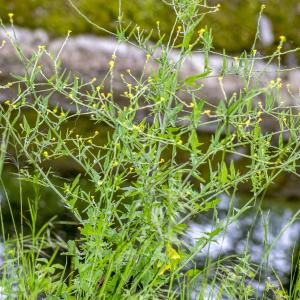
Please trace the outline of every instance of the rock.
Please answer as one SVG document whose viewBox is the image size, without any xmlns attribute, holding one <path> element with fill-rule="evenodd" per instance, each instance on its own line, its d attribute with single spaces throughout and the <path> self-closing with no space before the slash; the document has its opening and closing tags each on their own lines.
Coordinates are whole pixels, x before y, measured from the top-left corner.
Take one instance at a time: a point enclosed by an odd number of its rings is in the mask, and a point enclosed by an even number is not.
<svg viewBox="0 0 300 300">
<path fill-rule="evenodd" d="M 52 41 L 49 46 L 49 50 L 56 57 L 57 53 L 60 53 L 59 57 L 62 69 L 72 70 L 72 72 L 87 81 L 94 77 L 97 78 L 98 83 L 105 78 L 109 70 L 109 62 L 112 58 L 112 54 L 116 55 L 114 70 L 114 78 L 113 82 L 115 95 L 120 95 L 124 90 L 124 83 L 121 77 L 121 74 L 128 74 L 128 70 L 130 70 L 131 74 L 137 77 L 141 74 L 145 64 L 146 58 L 146 54 L 132 45 L 117 42 L 111 38 L 106 38 L 89 35 L 78 35 L 80 36 L 69 38 L 62 50 L 61 48 L 65 41 L 64 39 L 57 39 Z M 149 75 L 149 65 L 148 63 L 146 75 Z M 131 76 L 127 76 L 129 82 L 133 81 Z"/>
<path fill-rule="evenodd" d="M 264 47 L 265 46 L 270 46 L 274 41 L 274 37 L 272 25 L 271 21 L 264 15 L 262 15 L 260 21 L 259 26 L 260 40 Z"/>
<path fill-rule="evenodd" d="M 41 30 L 34 30 L 34 31 L 22 28 L 16 27 L 13 31 L 12 27 L 7 27 L 5 30 L 1 29 L 0 32 L 0 42 L 5 41 L 0 51 L 0 77 L 7 79 L 11 78 L 11 74 L 19 75 L 23 75 L 25 71 L 25 68 L 23 64 L 15 46 L 19 46 L 21 48 L 25 58 L 30 58 L 38 49 L 39 45 L 49 45 L 49 38 L 45 31 Z M 12 41 L 17 41 L 17 43 L 14 47 Z M 47 64 L 46 61 L 40 62 L 49 65 L 49 61 Z"/>
<path fill-rule="evenodd" d="M 87 81 L 94 77 L 98 78 L 95 84 L 99 84 L 106 76 L 109 69 L 109 62 L 115 53 L 116 59 L 114 68 L 113 85 L 114 99 L 124 104 L 124 98 L 119 97 L 127 88 L 124 79 L 130 83 L 136 84 L 135 78 L 139 78 L 144 73 L 144 80 L 157 66 L 154 58 L 158 56 L 160 49 L 156 51 L 146 65 L 146 51 L 140 49 L 129 43 L 119 43 L 115 39 L 90 35 L 81 35 L 65 39 L 59 38 L 51 40 L 44 30 L 31 30 L 15 27 L 14 31 L 9 27 L 0 31 L 0 39 L 5 40 L 6 44 L 0 49 L 0 79 L 1 83 L 10 81 L 13 74 L 23 75 L 26 70 L 17 53 L 12 45 L 12 41 L 17 41 L 17 45 L 23 50 L 24 57 L 28 59 L 37 52 L 39 46 L 45 47 L 46 50 L 38 62 L 46 76 L 53 76 L 54 65 L 50 58 L 61 62 L 60 70 L 68 70 Z M 256 74 L 250 82 L 251 87 L 267 85 L 272 79 L 276 81 L 278 67 L 274 64 L 268 64 L 258 57 L 253 61 L 248 57 L 249 67 L 242 70 L 238 69 L 239 59 L 227 58 L 227 71 L 223 78 L 222 87 L 217 77 L 221 74 L 223 63 L 223 56 L 214 54 L 209 56 L 209 65 L 213 72 L 207 77 L 197 82 L 204 87 L 196 94 L 200 98 L 204 98 L 213 109 L 225 95 L 229 97 L 235 92 L 239 92 L 244 86 L 244 74 L 250 71 Z M 300 77 L 300 70 L 294 70 L 287 73 L 280 73 L 283 79 L 282 88 L 276 100 L 290 106 L 297 105 L 298 85 Z M 180 73 L 180 80 L 204 72 L 204 56 L 197 51 L 192 55 L 186 58 Z M 11 91 L 2 89 L 0 96 L 2 101 L 11 96 Z M 179 52 L 173 51 L 168 54 L 169 60 L 178 61 Z M 58 103 L 72 110 L 67 101 L 62 101 L 61 96 L 51 103 Z M 190 95 L 181 91 L 178 96 L 184 101 L 190 102 Z M 110 84 L 111 80 L 106 80 L 106 89 Z M 43 81 L 43 77 L 41 76 L 36 80 Z M 31 68 L 27 68 L 27 72 L 31 73 Z M 263 18 L 262 23 L 267 21 Z"/>
</svg>

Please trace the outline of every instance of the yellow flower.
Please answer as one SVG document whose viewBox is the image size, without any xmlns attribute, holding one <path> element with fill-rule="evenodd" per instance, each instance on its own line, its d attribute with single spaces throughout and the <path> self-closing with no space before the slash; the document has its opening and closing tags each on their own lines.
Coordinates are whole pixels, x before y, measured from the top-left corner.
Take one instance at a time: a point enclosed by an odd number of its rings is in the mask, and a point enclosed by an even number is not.
<svg viewBox="0 0 300 300">
<path fill-rule="evenodd" d="M 282 35 L 278 38 L 280 38 L 280 42 L 282 43 L 286 42 L 286 37 L 283 35 Z"/>
<path fill-rule="evenodd" d="M 175 249 L 173 248 L 172 247 L 169 243 L 166 248 L 166 252 L 168 257 L 171 261 L 176 261 L 180 259 L 181 257 Z"/>
<path fill-rule="evenodd" d="M 247 128 L 248 127 L 252 124 L 251 123 L 250 119 L 248 119 L 245 124 Z"/>
<path fill-rule="evenodd" d="M 43 154 L 44 157 L 47 158 L 48 158 L 49 155 L 47 151 L 44 151 Z"/>
<path fill-rule="evenodd" d="M 112 60 L 110 60 L 109 63 L 110 68 L 112 69 L 114 66 L 115 62 Z"/>
<path fill-rule="evenodd" d="M 7 100 L 4 102 L 6 105 L 10 105 L 11 102 L 9 101 L 11 100 Z"/>
<path fill-rule="evenodd" d="M 45 50 L 45 45 L 38 45 L 38 49 L 41 51 Z"/>
<path fill-rule="evenodd" d="M 202 113 L 205 114 L 208 116 L 210 116 L 211 110 L 206 110 Z"/>
<path fill-rule="evenodd" d="M 201 36 L 202 36 L 205 31 L 206 31 L 205 28 L 200 28 L 202 29 L 198 30 L 198 35 Z"/>
<path fill-rule="evenodd" d="M 170 264 L 166 264 L 161 267 L 159 272 L 158 275 L 162 275 L 168 270 L 172 267 L 171 266 Z"/>
<path fill-rule="evenodd" d="M 10 20 L 12 20 L 14 16 L 14 13 L 8 13 L 8 18 L 9 16 Z"/>
</svg>

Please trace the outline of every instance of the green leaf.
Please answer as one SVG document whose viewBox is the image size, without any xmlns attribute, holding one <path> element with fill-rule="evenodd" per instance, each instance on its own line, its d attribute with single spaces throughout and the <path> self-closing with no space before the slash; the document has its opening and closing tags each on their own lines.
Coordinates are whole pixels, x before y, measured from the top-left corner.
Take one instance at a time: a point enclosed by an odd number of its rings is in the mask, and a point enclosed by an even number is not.
<svg viewBox="0 0 300 300">
<path fill-rule="evenodd" d="M 227 182 L 228 178 L 228 172 L 227 167 L 225 162 L 222 162 L 221 167 L 220 179 L 221 183 L 225 184 Z"/>
<path fill-rule="evenodd" d="M 28 122 L 27 121 L 26 117 L 24 115 L 23 117 L 23 127 L 27 135 L 29 135 L 31 131 L 31 128 Z"/>
<path fill-rule="evenodd" d="M 196 130 L 192 130 L 192 131 L 189 138 L 189 142 L 193 151 L 197 150 L 197 149 L 200 144 L 198 140 L 197 134 Z"/>
<path fill-rule="evenodd" d="M 210 232 L 204 232 L 204 234 L 206 234 L 209 238 L 210 239 L 211 239 L 218 235 L 222 230 L 222 228 L 218 227 L 220 228 L 217 228 Z"/>
<path fill-rule="evenodd" d="M 189 277 L 193 277 L 197 276 L 200 272 L 200 270 L 196 269 L 192 269 L 188 270 L 185 274 L 185 276 Z"/>
<path fill-rule="evenodd" d="M 234 163 L 235 162 L 231 161 L 230 166 L 230 175 L 231 179 L 234 179 L 236 175 L 235 166 L 234 168 Z"/>
<path fill-rule="evenodd" d="M 221 201 L 221 199 L 219 198 L 216 199 L 209 202 L 205 203 L 205 210 L 211 209 L 216 207 Z"/>
<path fill-rule="evenodd" d="M 240 106 L 239 106 L 243 100 L 242 98 L 241 98 L 237 100 L 231 104 L 229 106 L 227 110 L 227 115 L 232 115 L 236 113 Z"/>
<path fill-rule="evenodd" d="M 81 176 L 81 174 L 79 173 L 74 180 L 71 185 L 71 186 L 70 190 L 73 191 L 73 190 L 77 185 Z"/>
<path fill-rule="evenodd" d="M 212 70 L 212 69 L 208 68 L 210 69 L 208 69 L 202 73 L 197 74 L 190 76 L 189 76 L 185 79 L 183 80 L 183 84 L 188 85 L 195 85 L 196 81 L 200 79 L 204 78 L 211 74 Z"/>
</svg>

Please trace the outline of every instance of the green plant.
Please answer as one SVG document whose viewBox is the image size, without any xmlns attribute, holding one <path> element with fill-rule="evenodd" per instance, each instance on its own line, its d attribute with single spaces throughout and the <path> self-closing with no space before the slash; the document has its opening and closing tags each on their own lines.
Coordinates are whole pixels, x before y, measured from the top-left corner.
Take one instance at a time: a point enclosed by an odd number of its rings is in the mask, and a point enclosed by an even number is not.
<svg viewBox="0 0 300 300">
<path fill-rule="evenodd" d="M 212 33 L 206 28 L 201 28 L 201 23 L 206 13 L 200 13 L 203 7 L 210 13 L 217 11 L 219 6 L 207 6 L 206 1 L 176 0 L 170 2 L 176 17 L 170 36 L 162 43 L 163 33 L 158 22 L 156 32 L 159 42 L 153 45 L 147 43 L 148 38 L 135 27 L 130 33 L 120 17 L 116 33 L 117 38 L 133 43 L 145 51 L 146 64 L 155 61 L 156 65 L 150 76 L 135 77 L 129 72 L 124 78 L 124 96 L 127 106 L 120 105 L 111 85 L 108 93 L 103 87 L 113 82 L 116 55 L 112 54 L 108 74 L 102 82 L 92 79 L 89 83 L 63 71 L 53 59 L 53 76 L 47 77 L 38 63 L 41 56 L 47 54 L 45 47 L 39 47 L 33 57 L 26 58 L 14 40 L 12 42 L 26 69 L 25 76 L 18 75 L 2 88 L 18 88 L 18 97 L 6 101 L 1 107 L 0 116 L 2 139 L 0 160 L 2 173 L 11 152 L 21 191 L 23 182 L 31 182 L 34 188 L 34 195 L 28 199 L 30 236 L 26 236 L 15 227 L 15 237 L 5 239 L 5 261 L 2 267 L 1 285 L 4 294 L 12 298 L 85 299 L 170 299 L 190 297 L 200 281 L 201 289 L 197 297 L 203 300 L 205 288 L 218 288 L 217 296 L 211 295 L 212 299 L 227 297 L 249 299 L 254 295 L 250 282 L 259 270 L 253 266 L 247 253 L 228 264 L 221 257 L 215 262 L 209 259 L 203 268 L 195 267 L 195 257 L 207 245 L 213 243 L 217 234 L 225 234 L 226 228 L 249 208 L 262 200 L 270 185 L 284 172 L 297 173 L 299 116 L 293 109 L 278 105 L 281 80 L 273 81 L 264 86 L 251 85 L 256 75 L 254 69 L 255 51 L 240 57 L 237 63 L 228 67 L 228 57 L 224 54 L 224 65 L 219 78 L 220 88 L 224 94 L 217 107 L 209 107 L 205 100 L 197 96 L 202 87 L 198 81 L 211 75 L 208 58 L 212 47 Z M 49 187 L 69 210 L 78 229 L 78 237 L 64 242 L 50 232 L 53 220 L 38 229 L 37 224 L 41 187 Z M 214 210 L 215 227 L 192 246 L 187 243 L 185 237 L 189 218 Z M 204 72 L 181 79 L 179 75 L 184 62 L 198 44 L 205 57 Z M 72 178 L 57 182 L 57 175 L 51 168 L 51 162 L 66 158 L 70 159 L 81 170 Z M 237 72 L 244 81 L 244 89 L 230 96 L 224 92 L 223 77 L 232 71 Z M 80 135 L 69 125 L 80 118 L 88 118 L 96 131 L 86 135 Z M 231 200 L 230 210 L 224 222 L 218 220 L 217 209 L 220 195 L 226 193 Z M 72 112 L 49 106 L 49 100 L 54 93 L 69 101 L 77 109 Z M 241 208 L 234 207 L 233 200 L 242 185 L 248 185 L 251 195 L 248 202 Z M 263 132 L 260 126 L 266 116 L 273 116 L 280 126 L 279 132 Z M 237 167 L 234 161 L 228 161 L 229 154 L 237 154 L 240 146 L 250 150 L 250 154 L 241 154 L 244 158 L 244 168 Z M 200 129 L 209 123 L 216 126 L 210 140 L 203 143 Z M 152 117 L 136 123 L 136 114 L 145 111 Z M 178 60 L 172 61 L 169 56 L 173 49 L 178 49 Z M 183 101 L 178 94 L 179 90 L 189 96 L 189 101 Z M 89 189 L 84 188 L 83 177 L 89 182 Z M 59 257 L 66 257 L 65 265 L 57 261 Z M 277 58 L 285 54 L 278 51 L 271 58 Z M 287 130 L 290 134 L 286 141 L 282 136 Z M 21 210 L 21 218 L 24 222 L 26 213 Z M 96 138 L 100 134 L 108 137 L 100 140 Z M 266 100 L 255 103 L 257 98 Z M 7 234 L 3 227 L 3 238 Z"/>
</svg>

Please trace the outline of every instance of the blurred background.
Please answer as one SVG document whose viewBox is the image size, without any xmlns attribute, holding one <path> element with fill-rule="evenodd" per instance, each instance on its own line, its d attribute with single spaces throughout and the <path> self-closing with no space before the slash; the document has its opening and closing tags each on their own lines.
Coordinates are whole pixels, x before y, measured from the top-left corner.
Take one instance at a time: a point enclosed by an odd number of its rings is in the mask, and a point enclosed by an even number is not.
<svg viewBox="0 0 300 300">
<path fill-rule="evenodd" d="M 200 27 L 207 25 L 212 29 L 214 50 L 226 49 L 228 53 L 237 54 L 250 49 L 257 30 L 257 22 L 262 3 L 266 5 L 261 22 L 261 40 L 258 44 L 258 50 L 264 54 L 272 52 L 277 47 L 280 35 L 286 36 L 285 50 L 300 46 L 300 0 L 273 0 L 269 1 L 247 0 L 226 0 L 214 1 L 206 1 L 210 5 L 222 4 L 219 12 L 207 15 Z M 65 36 L 69 29 L 75 34 L 86 33 L 103 34 L 79 16 L 66 0 L 2 0 L 0 4 L 0 18 L 8 23 L 8 12 L 13 12 L 16 25 L 33 28 L 43 28 L 52 36 Z M 160 0 L 122 0 L 123 19 L 133 25 L 137 24 L 142 28 L 149 30 L 156 27 L 156 21 L 160 19 L 160 25 L 163 32 L 168 33 L 175 15 L 171 8 Z M 119 9 L 119 0 L 74 0 L 74 4 L 89 18 L 98 25 L 114 31 Z M 285 63 L 295 65 L 300 57 L 293 54 Z M 154 33 L 153 39 L 157 38 Z"/>
</svg>

